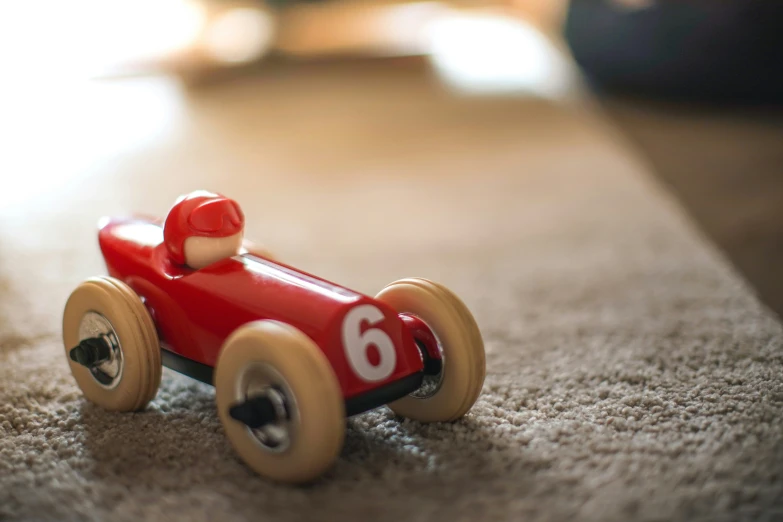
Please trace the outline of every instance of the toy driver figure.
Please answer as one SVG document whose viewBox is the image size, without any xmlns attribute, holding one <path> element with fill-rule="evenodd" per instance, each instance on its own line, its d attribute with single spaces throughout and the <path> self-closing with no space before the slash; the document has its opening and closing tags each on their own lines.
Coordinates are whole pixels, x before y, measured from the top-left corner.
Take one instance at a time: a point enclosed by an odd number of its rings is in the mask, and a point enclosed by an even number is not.
<svg viewBox="0 0 783 522">
<path fill-rule="evenodd" d="M 221 195 L 205 191 L 196 191 L 179 198 L 169 212 L 164 225 L 164 241 L 172 261 L 179 265 L 185 265 L 194 269 L 200 269 L 218 261 L 241 253 L 243 244 L 244 224 L 244 216 L 238 204 L 234 201 Z"/>
</svg>

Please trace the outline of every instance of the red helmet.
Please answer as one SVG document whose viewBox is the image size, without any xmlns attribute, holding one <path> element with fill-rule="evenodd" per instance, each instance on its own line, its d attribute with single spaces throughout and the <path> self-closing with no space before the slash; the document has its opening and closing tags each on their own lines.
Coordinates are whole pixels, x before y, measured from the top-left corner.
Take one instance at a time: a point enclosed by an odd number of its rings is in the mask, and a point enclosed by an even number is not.
<svg viewBox="0 0 783 522">
<path fill-rule="evenodd" d="M 221 195 L 205 191 L 196 191 L 179 198 L 169 212 L 164 225 L 164 241 L 172 260 L 179 264 L 185 264 L 184 245 L 187 239 L 194 236 L 218 238 L 231 236 L 241 232 L 244 226 L 244 216 L 238 204 L 234 201 Z"/>
</svg>

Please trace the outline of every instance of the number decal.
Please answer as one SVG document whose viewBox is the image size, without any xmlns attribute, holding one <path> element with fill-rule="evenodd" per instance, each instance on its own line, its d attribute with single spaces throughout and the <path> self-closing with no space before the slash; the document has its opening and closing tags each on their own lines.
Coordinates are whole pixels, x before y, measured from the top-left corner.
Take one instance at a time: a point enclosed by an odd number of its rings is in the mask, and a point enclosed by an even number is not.
<svg viewBox="0 0 783 522">
<path fill-rule="evenodd" d="M 354 372 L 362 379 L 369 382 L 381 381 L 391 375 L 396 366 L 396 352 L 391 338 L 381 329 L 371 327 L 382 321 L 384 317 L 382 312 L 375 306 L 368 304 L 364 304 L 355 307 L 346 314 L 342 327 L 342 339 L 345 352 L 349 363 Z M 377 365 L 373 365 L 368 358 L 368 348 L 372 345 L 376 346 L 381 360 Z M 369 327 L 362 333 L 362 324 L 366 322 Z"/>
</svg>

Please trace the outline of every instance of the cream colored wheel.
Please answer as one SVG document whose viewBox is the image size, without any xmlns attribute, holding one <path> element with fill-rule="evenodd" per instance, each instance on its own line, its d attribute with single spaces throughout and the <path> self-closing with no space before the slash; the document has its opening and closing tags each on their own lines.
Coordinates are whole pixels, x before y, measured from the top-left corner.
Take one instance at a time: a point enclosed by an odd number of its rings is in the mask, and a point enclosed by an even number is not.
<svg viewBox="0 0 783 522">
<path fill-rule="evenodd" d="M 72 374 L 87 399 L 106 409 L 116 411 L 130 411 L 142 409 L 155 397 L 160 384 L 162 367 L 159 344 L 154 324 L 141 299 L 125 283 L 110 277 L 90 278 L 76 288 L 66 303 L 63 319 L 63 340 Z"/>
<path fill-rule="evenodd" d="M 441 285 L 418 277 L 392 282 L 377 295 L 377 299 L 389 305 L 399 313 L 406 313 L 416 316 L 429 326 L 437 339 L 442 358 L 442 370 L 437 376 L 426 376 L 422 389 L 388 405 L 394 412 L 401 416 L 424 422 L 451 421 L 463 416 L 473 405 L 481 392 L 485 376 L 485 355 L 483 342 L 477 324 L 466 306 L 450 291 Z"/>
<path fill-rule="evenodd" d="M 215 372 L 215 382 L 218 413 L 227 435 L 234 448 L 246 464 L 260 474 L 274 480 L 291 483 L 307 482 L 318 477 L 334 463 L 342 447 L 345 433 L 345 407 L 339 383 L 327 358 L 310 338 L 294 327 L 274 321 L 256 321 L 239 328 L 226 340 L 219 357 Z M 246 412 L 238 416 L 237 411 Z"/>
</svg>

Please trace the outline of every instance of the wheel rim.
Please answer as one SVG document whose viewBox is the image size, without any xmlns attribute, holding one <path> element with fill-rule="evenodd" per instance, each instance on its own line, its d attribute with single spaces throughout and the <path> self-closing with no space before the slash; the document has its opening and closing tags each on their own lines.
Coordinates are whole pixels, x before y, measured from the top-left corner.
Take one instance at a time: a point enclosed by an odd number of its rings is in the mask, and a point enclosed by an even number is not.
<svg viewBox="0 0 783 522">
<path fill-rule="evenodd" d="M 247 431 L 258 445 L 265 450 L 275 453 L 282 453 L 289 448 L 299 426 L 299 417 L 295 398 L 288 384 L 282 375 L 270 365 L 265 363 L 251 363 L 244 368 L 236 380 L 233 399 L 236 404 L 259 396 L 265 396 L 272 402 L 276 415 L 276 419 L 259 428 L 246 427 Z"/>
<path fill-rule="evenodd" d="M 443 382 L 447 360 L 441 341 L 434 329 L 429 326 L 421 317 L 415 316 L 427 326 L 435 338 L 438 351 L 440 355 L 441 365 L 440 371 L 436 374 L 424 375 L 421 386 L 409 395 L 417 399 L 426 399 L 431 397 L 439 391 Z M 417 345 L 424 356 L 426 356 L 426 349 L 416 340 Z"/>
<path fill-rule="evenodd" d="M 92 338 L 100 338 L 109 348 L 109 359 L 89 369 L 94 380 L 102 387 L 106 389 L 114 389 L 121 380 L 124 369 L 124 362 L 121 344 L 116 331 L 109 320 L 101 314 L 96 312 L 88 312 L 83 316 L 78 328 L 78 342 Z"/>
</svg>

